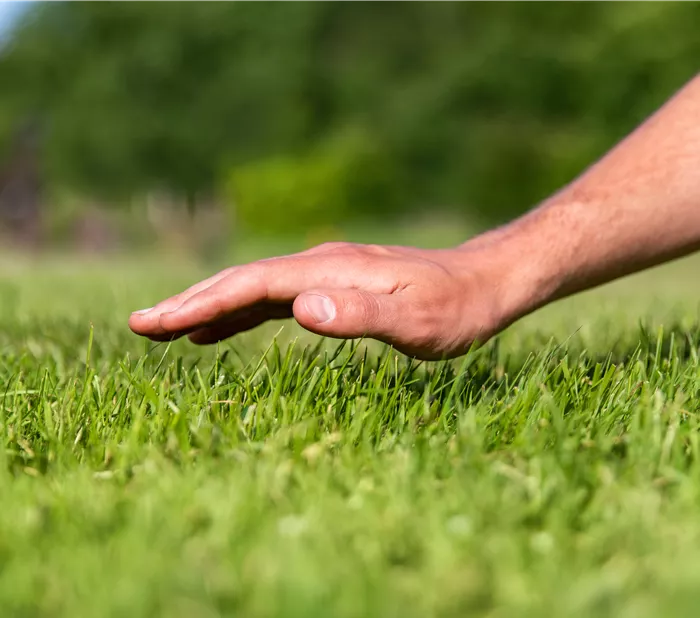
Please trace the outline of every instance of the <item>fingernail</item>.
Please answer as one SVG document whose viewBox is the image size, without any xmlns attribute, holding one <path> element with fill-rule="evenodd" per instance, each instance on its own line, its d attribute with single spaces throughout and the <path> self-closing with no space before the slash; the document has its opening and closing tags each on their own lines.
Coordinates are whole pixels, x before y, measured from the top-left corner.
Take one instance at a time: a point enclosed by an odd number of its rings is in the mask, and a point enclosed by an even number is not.
<svg viewBox="0 0 700 618">
<path fill-rule="evenodd" d="M 304 302 L 305 307 L 309 313 L 317 323 L 324 323 L 333 319 L 336 314 L 335 304 L 327 297 L 315 294 L 310 294 L 305 297 Z"/>
<path fill-rule="evenodd" d="M 153 309 L 153 307 L 151 307 L 149 308 L 143 309 L 135 311 L 132 313 L 142 315 L 147 313 Z"/>
</svg>

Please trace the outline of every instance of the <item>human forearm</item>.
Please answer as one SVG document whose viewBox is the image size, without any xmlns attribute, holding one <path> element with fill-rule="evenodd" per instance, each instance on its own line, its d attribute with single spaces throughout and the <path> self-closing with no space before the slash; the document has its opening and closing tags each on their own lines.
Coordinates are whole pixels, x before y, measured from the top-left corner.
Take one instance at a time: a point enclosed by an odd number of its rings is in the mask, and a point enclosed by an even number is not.
<svg viewBox="0 0 700 618">
<path fill-rule="evenodd" d="M 508 289 L 502 289 L 510 321 L 551 301 L 700 249 L 700 76 L 689 84 L 637 130 L 578 178 L 534 210 L 510 224 L 465 244 L 462 249 L 476 250 L 499 268 L 507 270 L 499 280 L 506 281 Z"/>
</svg>

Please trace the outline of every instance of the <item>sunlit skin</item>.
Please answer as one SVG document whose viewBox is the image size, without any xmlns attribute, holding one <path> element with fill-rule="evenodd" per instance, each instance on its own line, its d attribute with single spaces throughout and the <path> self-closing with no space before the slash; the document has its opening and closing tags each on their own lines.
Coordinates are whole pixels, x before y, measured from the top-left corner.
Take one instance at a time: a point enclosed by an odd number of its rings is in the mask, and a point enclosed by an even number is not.
<svg viewBox="0 0 700 618">
<path fill-rule="evenodd" d="M 699 75 L 614 149 L 567 186 L 529 213 L 505 226 L 476 237 L 453 249 L 431 250 L 403 247 L 330 243 L 297 254 L 231 267 L 169 299 L 130 315 L 129 326 L 136 333 L 161 342 L 186 335 L 193 343 L 209 345 L 274 319 L 293 318 L 304 328 L 320 335 L 338 338 L 370 337 L 387 343 L 408 355 L 424 359 L 452 358 L 465 353 L 475 342 L 482 343 L 518 319 L 552 301 L 700 249 L 700 79 Z"/>
</svg>

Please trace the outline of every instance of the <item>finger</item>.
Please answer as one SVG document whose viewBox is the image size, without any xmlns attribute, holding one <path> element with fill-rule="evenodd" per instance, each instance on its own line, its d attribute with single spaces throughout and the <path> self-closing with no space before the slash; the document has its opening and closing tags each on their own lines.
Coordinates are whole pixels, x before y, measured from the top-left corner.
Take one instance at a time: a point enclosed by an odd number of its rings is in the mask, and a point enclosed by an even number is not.
<svg viewBox="0 0 700 618">
<path fill-rule="evenodd" d="M 208 288 L 190 298 L 174 311 L 160 315 L 159 321 L 162 332 L 171 332 L 191 329 L 209 325 L 240 309 L 268 302 L 281 304 L 292 303 L 299 294 L 311 289 L 320 288 L 362 288 L 377 293 L 389 293 L 395 286 L 395 280 L 386 268 L 378 268 L 371 258 L 359 257 L 302 257 L 296 256 L 276 261 L 260 262 L 237 270 Z"/>
<path fill-rule="evenodd" d="M 394 295 L 386 294 L 377 294 L 357 289 L 329 289 L 309 291 L 298 296 L 293 305 L 294 318 L 306 329 L 317 334 L 338 338 L 354 338 L 369 337 L 393 344 L 411 338 L 406 323 L 405 308 L 401 309 L 401 300 Z"/>
<path fill-rule="evenodd" d="M 184 291 L 165 300 L 150 308 L 134 312 L 139 316 L 144 316 L 147 314 L 152 320 L 161 313 L 169 312 L 175 310 L 191 297 L 205 290 L 214 284 L 230 275 L 237 269 L 241 269 L 245 268 L 249 269 L 257 264 L 269 263 L 305 255 L 311 252 L 311 249 L 300 253 L 284 256 L 275 256 L 259 260 L 255 263 L 225 269 L 214 275 L 188 288 Z"/>
<path fill-rule="evenodd" d="M 264 310 L 240 312 L 236 315 L 221 320 L 212 325 L 198 329 L 187 335 L 190 341 L 199 345 L 206 345 L 218 342 L 240 333 L 250 330 L 270 320 L 293 318 L 292 305 L 280 305 L 275 307 L 269 307 Z"/>
<path fill-rule="evenodd" d="M 158 317 L 163 313 L 174 310 L 191 297 L 207 288 L 229 275 L 233 269 L 231 268 L 222 271 L 188 288 L 182 292 L 166 299 L 162 301 L 150 308 L 133 312 L 130 317 L 129 322 L 129 326 L 131 330 L 138 334 L 146 335 L 150 338 L 159 337 L 155 340 L 168 340 L 161 337 L 164 336 L 169 337 L 173 334 L 163 330 L 160 326 Z M 180 333 L 180 336 L 186 333 Z"/>
</svg>

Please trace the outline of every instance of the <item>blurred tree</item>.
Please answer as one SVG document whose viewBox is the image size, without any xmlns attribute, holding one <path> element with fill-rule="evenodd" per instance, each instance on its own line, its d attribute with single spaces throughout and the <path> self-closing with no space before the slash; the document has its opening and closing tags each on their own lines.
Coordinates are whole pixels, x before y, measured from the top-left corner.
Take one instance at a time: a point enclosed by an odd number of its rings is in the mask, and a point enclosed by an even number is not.
<svg viewBox="0 0 700 618">
<path fill-rule="evenodd" d="M 27 246 L 36 247 L 40 241 L 41 229 L 41 213 L 43 190 L 40 165 L 42 137 L 39 124 L 26 118 L 18 127 L 11 142 L 11 146 L 0 167 L 0 220 L 12 235 L 12 242 Z"/>
<path fill-rule="evenodd" d="M 252 146 L 262 152 L 274 139 L 284 141 L 285 134 L 294 135 L 298 121 L 290 114 L 278 114 L 279 102 L 285 100 L 294 76 L 266 68 L 264 53 L 251 65 L 239 51 L 252 43 L 264 50 L 265 41 L 244 37 L 250 25 L 237 18 L 225 4 L 121 5 L 117 7 L 94 4 L 81 8 L 69 3 L 51 3 L 31 13 L 4 54 L 1 69 L 3 82 L 13 83 L 19 106 L 37 109 L 48 117 L 51 129 L 50 158 L 52 172 L 58 179 L 117 196 L 161 184 L 189 194 L 213 186 L 223 152 L 248 150 Z M 289 23 L 279 28 L 280 40 L 288 36 Z M 262 127 L 252 136 L 250 126 Z M 249 60 L 254 49 L 246 52 Z"/>
<path fill-rule="evenodd" d="M 175 191 L 193 201 L 227 186 L 239 166 L 269 169 L 284 158 L 286 173 L 304 168 L 307 180 L 318 149 L 349 125 L 363 127 L 386 158 L 394 162 L 409 190 L 406 208 L 430 204 L 501 219 L 520 212 L 568 180 L 636 124 L 696 72 L 700 55 L 700 6 L 696 3 L 591 3 L 557 4 L 477 3 L 58 3 L 39 4 L 30 10 L 0 53 L 0 83 L 13 85 L 0 93 L 0 142 L 6 128 L 27 112 L 40 114 L 49 129 L 46 166 L 52 185 L 73 187 L 117 201 L 127 196 L 156 189 Z M 344 198 L 338 197 L 337 217 L 348 216 Z"/>
<path fill-rule="evenodd" d="M 229 203 L 235 206 L 235 217 L 244 229 L 261 233 L 303 232 L 310 229 L 327 228 L 341 221 L 363 218 L 368 220 L 379 215 L 396 215 L 403 211 L 403 193 L 394 167 L 381 150 L 377 149 L 373 139 L 362 131 L 347 130 L 321 141 L 304 156 L 288 157 L 270 157 L 237 167 L 230 176 L 225 188 Z"/>
</svg>

